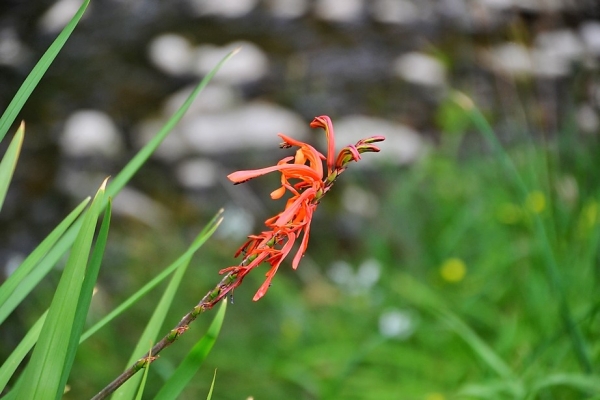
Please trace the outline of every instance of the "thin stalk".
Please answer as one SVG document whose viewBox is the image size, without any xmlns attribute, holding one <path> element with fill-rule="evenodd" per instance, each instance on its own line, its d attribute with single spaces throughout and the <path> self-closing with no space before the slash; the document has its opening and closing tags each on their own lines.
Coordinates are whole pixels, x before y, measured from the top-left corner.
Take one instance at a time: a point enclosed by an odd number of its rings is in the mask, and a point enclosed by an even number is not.
<svg viewBox="0 0 600 400">
<path fill-rule="evenodd" d="M 181 319 L 179 323 L 172 329 L 143 356 L 92 398 L 92 400 L 97 400 L 104 399 L 115 391 L 140 370 L 146 367 L 157 359 L 158 354 L 164 349 L 174 343 L 182 334 L 186 332 L 192 322 L 202 313 L 212 308 L 222 299 L 236 287 L 239 285 L 238 277 L 236 273 L 232 272 L 225 275 L 217 285 L 205 295 L 197 305 Z"/>
</svg>

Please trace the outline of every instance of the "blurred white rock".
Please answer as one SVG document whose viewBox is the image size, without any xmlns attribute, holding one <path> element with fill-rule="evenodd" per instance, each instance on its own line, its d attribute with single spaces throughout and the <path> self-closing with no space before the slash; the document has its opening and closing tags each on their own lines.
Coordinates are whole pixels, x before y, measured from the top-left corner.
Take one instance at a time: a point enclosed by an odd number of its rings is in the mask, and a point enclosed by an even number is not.
<svg viewBox="0 0 600 400">
<path fill-rule="evenodd" d="M 214 15 L 229 18 L 241 17 L 250 12 L 255 7 L 258 2 L 257 0 L 188 0 L 191 5 L 198 15 Z"/>
<path fill-rule="evenodd" d="M 547 78 L 555 78 L 567 75 L 570 70 L 570 61 L 561 56 L 552 50 L 548 51 L 545 49 L 533 49 L 531 53 L 532 69 L 536 76 Z"/>
<path fill-rule="evenodd" d="M 571 60 L 576 60 L 582 57 L 584 50 L 583 44 L 580 38 L 571 29 L 562 29 L 551 31 L 543 32 L 537 35 L 534 42 L 535 47 L 544 49 L 556 53 L 559 57 Z"/>
<path fill-rule="evenodd" d="M 192 70 L 201 76 L 205 75 L 209 72 L 231 51 L 240 47 L 240 51 L 235 55 L 233 59 L 223 65 L 215 76 L 213 81 L 222 82 L 226 82 L 230 84 L 241 84 L 255 81 L 265 76 L 269 70 L 269 63 L 268 58 L 265 52 L 253 43 L 244 41 L 230 43 L 222 47 L 209 44 L 201 45 L 195 48 L 195 59 L 193 62 Z"/>
<path fill-rule="evenodd" d="M 306 14 L 308 10 L 308 4 L 307 0 L 267 0 L 267 5 L 272 14 L 276 17 L 288 19 L 298 18 Z"/>
<path fill-rule="evenodd" d="M 287 135 L 301 140 L 308 129 L 308 123 L 292 111 L 271 103 L 255 101 L 234 109 L 207 114 L 195 115 L 181 122 L 181 132 L 193 149 L 202 153 L 218 153 L 230 151 L 261 149 L 276 149 L 281 140 L 275 135 L 282 131 Z"/>
<path fill-rule="evenodd" d="M 428 86 L 440 86 L 444 85 L 446 80 L 445 69 L 441 62 L 435 58 L 426 54 L 417 52 L 411 52 L 400 56 L 394 61 L 393 68 L 396 74 L 403 79 L 411 83 Z"/>
<path fill-rule="evenodd" d="M 113 212 L 117 215 L 133 218 L 153 228 L 159 229 L 167 225 L 171 217 L 168 209 L 145 194 L 129 187 L 124 187 L 113 200 Z"/>
<path fill-rule="evenodd" d="M 374 20 L 385 23 L 402 24 L 407 24 L 415 22 L 419 17 L 419 10 L 411 0 L 376 0 L 369 3 Z"/>
<path fill-rule="evenodd" d="M 533 71 L 536 75 L 546 77 L 558 77 L 567 75 L 570 71 L 572 62 L 581 58 L 584 52 L 584 47 L 582 42 L 574 32 L 566 29 L 550 31 L 539 33 L 534 41 L 534 48 L 531 54 L 532 60 Z"/>
<path fill-rule="evenodd" d="M 578 109 L 576 113 L 576 120 L 579 127 L 583 132 L 588 133 L 597 133 L 600 126 L 600 120 L 596 112 L 593 107 L 588 104 L 582 104 Z"/>
<path fill-rule="evenodd" d="M 38 22 L 40 29 L 45 32 L 50 33 L 58 31 L 62 29 L 76 13 L 83 2 L 79 0 L 58 0 L 44 13 Z M 92 10 L 91 11 L 91 4 L 86 10 L 81 19 L 88 17 Z"/>
<path fill-rule="evenodd" d="M 16 31 L 12 28 L 5 28 L 0 31 L 0 65 L 17 66 L 26 58 L 29 52 L 27 49 L 19 39 Z"/>
<path fill-rule="evenodd" d="M 176 175 L 179 182 L 185 187 L 191 189 L 201 189 L 211 187 L 216 183 L 218 179 L 217 175 L 218 169 L 215 163 L 205 158 L 196 158 L 182 161 L 176 168 Z"/>
<path fill-rule="evenodd" d="M 182 135 L 177 125 L 166 137 L 161 143 L 157 149 L 151 156 L 168 162 L 174 162 L 180 160 L 190 153 L 190 148 L 185 139 Z M 138 150 L 151 141 L 164 125 L 166 121 L 161 119 L 149 119 L 138 123 L 133 130 L 132 138 Z"/>
<path fill-rule="evenodd" d="M 346 187 L 342 194 L 342 203 L 345 209 L 354 214 L 367 217 L 376 216 L 379 206 L 378 198 L 371 192 L 364 190 L 360 187 L 352 185 L 347 187 Z"/>
<path fill-rule="evenodd" d="M 361 15 L 364 9 L 363 0 L 317 0 L 315 6 L 315 15 L 319 18 L 330 21 L 337 22 L 350 22 L 358 19 Z"/>
<path fill-rule="evenodd" d="M 494 9 L 500 10 L 507 9 L 513 6 L 513 1 L 511 0 L 478 0 L 479 3 L 487 7 Z"/>
<path fill-rule="evenodd" d="M 149 57 L 152 63 L 160 69 L 165 72 L 172 75 L 179 75 L 188 73 L 192 70 L 193 48 L 189 41 L 181 35 L 168 33 L 159 36 L 151 40 L 148 46 Z"/>
<path fill-rule="evenodd" d="M 596 21 L 589 21 L 581 25 L 580 30 L 580 35 L 582 39 L 587 50 L 591 53 L 597 56 L 600 56 L 600 22 Z"/>
<path fill-rule="evenodd" d="M 123 144 L 122 139 L 112 119 L 106 114 L 100 111 L 94 110 L 80 110 L 70 115 L 66 120 L 64 130 L 60 139 L 60 145 L 62 149 L 67 155 L 74 156 L 86 156 L 100 154 L 109 157 L 114 156 L 119 154 L 123 148 Z"/>
<path fill-rule="evenodd" d="M 494 71 L 515 76 L 528 75 L 532 74 L 533 71 L 533 67 L 531 55 L 528 49 L 523 45 L 512 42 L 509 42 L 499 45 L 492 49 L 489 55 L 489 60 L 490 68 Z"/>
<path fill-rule="evenodd" d="M 212 81 L 194 101 L 185 115 L 192 115 L 200 113 L 210 113 L 217 112 L 232 108 L 242 102 L 242 97 L 238 91 L 229 85 Z M 163 115 L 166 117 L 173 115 L 185 101 L 197 85 L 191 85 L 172 94 L 167 98 L 163 107 Z"/>
<path fill-rule="evenodd" d="M 353 168 L 367 165 L 384 160 L 396 164 L 407 164 L 415 161 L 426 152 L 426 144 L 418 133 L 408 126 L 379 118 L 375 118 L 358 115 L 351 115 L 339 118 L 333 121 L 336 137 L 336 151 L 349 144 L 354 144 L 359 140 L 370 136 L 381 135 L 385 136 L 385 141 L 376 144 L 382 149 L 380 153 L 376 155 L 370 154 L 364 154 L 361 160 Z"/>
<path fill-rule="evenodd" d="M 233 204 L 227 204 L 224 208 L 223 220 L 215 234 L 216 237 L 225 239 L 238 240 L 242 240 L 253 233 L 256 222 L 256 219 L 253 214 L 242 207 L 239 207 Z"/>
</svg>

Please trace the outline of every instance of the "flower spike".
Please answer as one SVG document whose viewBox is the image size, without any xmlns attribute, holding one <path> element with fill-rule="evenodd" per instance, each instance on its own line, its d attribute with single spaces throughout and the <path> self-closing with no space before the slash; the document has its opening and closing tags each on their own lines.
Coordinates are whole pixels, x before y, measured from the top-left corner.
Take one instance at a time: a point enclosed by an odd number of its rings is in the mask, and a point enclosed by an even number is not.
<svg viewBox="0 0 600 400">
<path fill-rule="evenodd" d="M 257 301 L 265 295 L 280 265 L 289 254 L 296 240 L 302 237 L 299 247 L 292 261 L 292 269 L 297 268 L 307 248 L 312 217 L 321 199 L 331 188 L 335 180 L 346 168 L 351 161 L 359 161 L 363 152 L 378 152 L 379 148 L 372 144 L 384 140 L 384 136 L 375 136 L 361 140 L 354 145 L 345 146 L 335 158 L 335 142 L 333 124 L 328 116 L 323 115 L 315 118 L 309 125 L 313 128 L 324 128 L 327 139 L 327 155 L 325 156 L 310 145 L 282 134 L 278 134 L 283 141 L 279 146 L 284 149 L 297 147 L 295 155 L 285 157 L 274 166 L 254 170 L 238 171 L 227 176 L 235 185 L 272 172 L 281 172 L 281 186 L 270 193 L 272 199 L 281 199 L 287 192 L 291 193 L 283 211 L 265 221 L 267 230 L 258 235 L 251 235 L 234 256 L 244 255 L 240 265 L 223 269 L 219 272 L 233 277 L 229 286 L 221 288 L 214 301 L 218 301 L 225 296 L 228 291 L 238 286 L 249 272 L 264 262 L 270 264 L 271 268 L 266 274 L 266 279 L 254 296 L 253 300 Z M 327 175 L 324 175 L 323 160 L 326 164 Z"/>
</svg>

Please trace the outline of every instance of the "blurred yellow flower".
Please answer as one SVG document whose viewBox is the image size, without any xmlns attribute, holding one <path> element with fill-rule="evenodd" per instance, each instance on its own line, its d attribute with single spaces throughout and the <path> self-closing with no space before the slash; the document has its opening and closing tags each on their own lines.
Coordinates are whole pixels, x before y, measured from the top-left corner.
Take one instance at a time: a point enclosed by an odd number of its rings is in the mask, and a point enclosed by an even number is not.
<svg viewBox="0 0 600 400">
<path fill-rule="evenodd" d="M 466 273 L 466 266 L 462 259 L 456 258 L 449 258 L 443 262 L 440 268 L 440 273 L 443 279 L 449 282 L 453 283 L 460 282 L 464 277 Z"/>
<path fill-rule="evenodd" d="M 585 221 L 587 226 L 592 227 L 596 224 L 598 216 L 598 205 L 597 203 L 592 201 L 586 205 L 582 211 L 584 221 Z"/>
<path fill-rule="evenodd" d="M 498 220 L 502 223 L 511 225 L 518 223 L 521 219 L 522 215 L 522 211 L 520 207 L 512 203 L 504 203 L 497 209 L 496 214 Z"/>
<path fill-rule="evenodd" d="M 531 192 L 526 198 L 525 202 L 527 209 L 534 213 L 540 213 L 545 210 L 546 205 L 546 201 L 544 193 L 536 190 Z"/>
<path fill-rule="evenodd" d="M 435 392 L 436 393 L 430 393 L 425 396 L 425 400 L 445 400 L 445 396 L 443 394 Z"/>
</svg>

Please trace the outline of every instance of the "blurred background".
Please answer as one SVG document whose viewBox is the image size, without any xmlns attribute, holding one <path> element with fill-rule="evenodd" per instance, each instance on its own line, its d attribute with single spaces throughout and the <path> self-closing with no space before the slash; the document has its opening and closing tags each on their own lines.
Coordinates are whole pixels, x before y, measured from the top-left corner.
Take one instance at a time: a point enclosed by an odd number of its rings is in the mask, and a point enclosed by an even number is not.
<svg viewBox="0 0 600 400">
<path fill-rule="evenodd" d="M 271 201 L 268 195 L 280 181 L 275 174 L 235 187 L 224 177 L 235 170 L 268 167 L 292 152 L 278 149 L 278 132 L 310 142 L 325 152 L 324 134 L 307 126 L 316 115 L 330 115 L 336 131 L 337 148 L 371 135 L 386 135 L 379 154 L 367 154 L 343 174 L 314 217 L 308 253 L 296 272 L 285 262 L 267 295 L 257 303 L 250 301 L 264 276 L 256 270 L 237 291 L 214 349 L 182 399 L 205 398 L 216 368 L 215 399 L 404 399 L 503 398 L 568 399 L 599 398 L 598 386 L 581 383 L 596 373 L 600 354 L 598 242 L 600 94 L 600 3 L 588 0 L 95 0 L 19 116 L 28 124 L 23 152 L 0 219 L 0 279 L 5 278 L 76 204 L 95 191 L 105 177 L 116 173 L 160 129 L 197 83 L 229 51 L 240 46 L 242 50 L 223 67 L 161 147 L 114 202 L 115 212 L 105 259 L 89 320 L 94 323 L 174 260 L 219 209 L 225 207 L 224 224 L 196 256 L 164 330 L 171 328 L 219 279 L 218 270 L 236 263 L 232 256 L 248 234 L 261 232 L 263 221 L 283 209 L 284 201 Z M 80 0 L 1 1 L 0 6 L 0 110 L 6 107 L 33 66 L 80 5 Z M 121 371 L 159 296 L 160 288 L 81 347 L 70 381 L 69 399 L 90 397 Z M 4 359 L 49 303 L 60 272 L 40 284 L 32 298 L 14 312 L 0 333 L 0 359 Z M 461 92 L 483 112 L 514 161 L 530 192 L 525 198 L 452 93 Z M 156 390 L 210 323 L 210 314 L 199 319 L 179 343 L 166 350 L 150 370 L 149 394 Z M 549 271 L 533 220 L 540 216 L 558 262 L 558 275 Z"/>
</svg>

